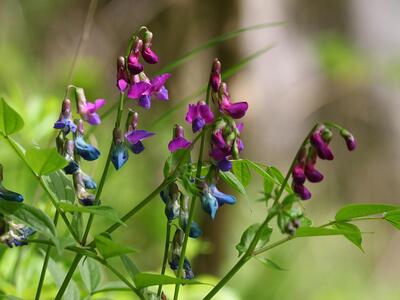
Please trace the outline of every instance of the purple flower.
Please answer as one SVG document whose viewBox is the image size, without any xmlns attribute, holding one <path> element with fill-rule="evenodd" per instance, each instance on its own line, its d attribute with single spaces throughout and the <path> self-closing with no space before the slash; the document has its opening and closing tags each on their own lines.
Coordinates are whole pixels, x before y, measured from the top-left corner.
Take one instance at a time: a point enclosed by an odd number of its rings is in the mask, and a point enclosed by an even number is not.
<svg viewBox="0 0 400 300">
<path fill-rule="evenodd" d="M 186 118 L 185 118 L 187 122 L 192 124 L 192 129 L 193 133 L 194 133 L 200 130 L 207 124 L 211 124 L 214 120 L 214 116 L 208 105 L 203 101 L 200 101 L 196 104 L 189 104 L 188 113 L 187 111 Z"/>
<path fill-rule="evenodd" d="M 121 57 L 118 58 L 117 63 L 117 86 L 120 91 L 123 92 L 127 89 L 129 82 L 128 74 L 126 70 L 125 62 L 125 58 L 121 56 Z"/>
<path fill-rule="evenodd" d="M 190 147 L 191 146 L 191 142 L 184 138 L 184 131 L 183 127 L 179 125 L 175 125 L 173 139 L 169 142 L 168 147 L 168 148 L 170 152 L 175 152 L 180 149 L 186 149 Z"/>
<path fill-rule="evenodd" d="M 304 164 L 301 163 L 297 163 L 294 167 L 292 173 L 293 181 L 297 184 L 302 184 L 305 182 L 306 178 L 304 171 Z"/>
<path fill-rule="evenodd" d="M 150 47 L 151 46 L 144 46 L 142 50 L 142 56 L 145 61 L 150 64 L 155 64 L 159 62 L 159 58 L 158 57 Z"/>
<path fill-rule="evenodd" d="M 311 198 L 311 194 L 309 190 L 302 184 L 293 183 L 293 189 L 296 194 L 303 200 L 307 200 Z"/>
<path fill-rule="evenodd" d="M 223 193 L 219 191 L 215 185 L 216 184 L 212 184 L 209 186 L 205 183 L 204 185 L 202 194 L 201 199 L 201 203 L 203 210 L 207 213 L 214 219 L 218 208 L 224 204 L 228 204 L 232 205 L 236 203 L 236 199 L 234 196 Z"/>
<path fill-rule="evenodd" d="M 139 130 L 133 129 L 135 130 L 130 131 L 125 134 L 125 138 L 129 143 L 129 147 L 132 151 L 134 154 L 138 154 L 144 150 L 144 147 L 142 143 L 143 140 L 150 137 L 154 135 L 154 133 L 149 132 L 145 130 Z"/>
<path fill-rule="evenodd" d="M 100 117 L 97 113 L 97 109 L 98 111 L 104 105 L 106 101 L 103 99 L 98 99 L 93 103 L 87 101 L 84 92 L 85 91 L 81 88 L 77 88 L 76 91 L 76 95 L 78 100 L 79 114 L 81 115 L 82 119 L 86 121 L 90 124 L 93 125 L 97 125 L 101 123 Z"/>
<path fill-rule="evenodd" d="M 131 74 L 134 75 L 138 74 L 142 72 L 144 68 L 142 64 L 139 62 L 140 52 L 141 49 L 143 44 L 142 40 L 138 39 L 136 39 L 135 44 L 131 51 L 131 52 L 128 57 L 127 67 Z"/>
<path fill-rule="evenodd" d="M 316 183 L 322 181 L 324 177 L 322 173 L 315 169 L 315 162 L 310 161 L 306 163 L 304 172 L 307 179 L 309 181 L 313 183 Z"/>
<path fill-rule="evenodd" d="M 77 127 L 73 121 L 72 119 L 71 110 L 71 102 L 69 99 L 65 99 L 62 104 L 62 107 L 60 115 L 58 119 L 54 124 L 53 128 L 61 130 L 63 130 L 64 134 L 68 134 L 71 130 L 71 132 L 76 132 Z"/>
<path fill-rule="evenodd" d="M 344 129 L 343 128 L 340 132 L 341 136 L 345 139 L 346 145 L 349 151 L 353 151 L 357 146 L 357 142 L 354 136 L 348 131 Z"/>
<path fill-rule="evenodd" d="M 169 100 L 168 91 L 165 87 L 166 82 L 171 75 L 172 74 L 167 73 L 157 76 L 150 80 L 146 79 L 145 81 L 141 81 L 133 83 L 130 87 L 128 91 L 128 98 L 133 99 L 138 99 L 138 104 L 146 109 L 149 109 L 151 105 L 151 97 L 153 96 L 160 100 L 164 101 Z"/>
<path fill-rule="evenodd" d="M 334 156 L 331 150 L 328 145 L 323 139 L 321 135 L 321 129 L 320 129 L 316 131 L 310 136 L 310 142 L 313 147 L 317 150 L 318 157 L 319 157 L 324 160 L 333 160 Z"/>
<path fill-rule="evenodd" d="M 219 108 L 221 112 L 230 116 L 235 119 L 239 119 L 243 117 L 246 113 L 248 108 L 248 103 L 246 102 L 240 102 L 232 103 L 229 95 L 227 90 L 227 86 L 226 83 L 221 83 L 221 84 L 219 92 Z"/>
</svg>

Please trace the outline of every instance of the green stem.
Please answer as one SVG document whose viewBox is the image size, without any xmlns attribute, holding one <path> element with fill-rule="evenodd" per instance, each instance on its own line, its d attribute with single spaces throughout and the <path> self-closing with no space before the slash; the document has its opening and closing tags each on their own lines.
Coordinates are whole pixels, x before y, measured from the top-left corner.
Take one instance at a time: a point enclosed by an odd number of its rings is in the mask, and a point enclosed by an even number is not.
<svg viewBox="0 0 400 300">
<path fill-rule="evenodd" d="M 220 281 L 205 297 L 203 300 L 211 299 L 241 268 L 254 254 L 254 251 L 261 236 L 264 230 L 268 225 L 270 221 L 276 214 L 273 209 L 272 209 L 265 219 L 263 223 L 259 227 L 247 250 L 241 258 Z M 303 141 L 292 161 L 288 171 L 286 175 L 276 196 L 275 200 L 273 204 L 273 208 L 279 206 L 279 201 L 290 178 L 293 168 L 295 165 L 299 155 L 305 145 L 308 143 L 310 135 L 312 134 L 319 124 L 317 124 L 312 128 Z"/>
<path fill-rule="evenodd" d="M 69 284 L 75 270 L 78 265 L 80 260 L 83 256 L 82 254 L 77 254 L 72 262 L 70 266 L 70 268 L 55 298 L 55 300 L 60 300 L 62 297 Z"/>
<path fill-rule="evenodd" d="M 47 247 L 45 256 L 41 272 L 39 281 L 38 286 L 36 291 L 35 300 L 39 300 L 43 286 L 46 274 L 48 264 L 50 257 L 51 251 L 51 247 L 49 244 Z M 54 218 L 54 222 L 53 220 L 55 226 L 57 225 L 59 216 L 59 213 L 56 211 Z"/>
<path fill-rule="evenodd" d="M 167 219 L 166 230 L 165 243 L 163 260 L 162 264 L 161 275 L 164 275 L 166 270 L 166 267 L 168 259 L 168 254 L 170 245 L 171 231 L 171 222 L 168 220 Z M 161 296 L 162 288 L 163 285 L 161 283 L 158 288 L 157 296 L 159 297 Z"/>
<path fill-rule="evenodd" d="M 3 136 L 6 140 L 9 145 L 14 151 L 30 171 L 31 173 L 39 183 L 40 185 L 46 193 L 56 210 L 60 215 L 71 234 L 78 243 L 79 239 L 76 235 L 68 219 L 63 211 L 59 209 L 58 205 L 57 204 L 58 201 L 53 194 L 45 181 L 44 182 L 43 176 L 36 174 L 29 164 L 25 157 L 25 156 L 20 147 L 11 137 L 7 136 Z"/>
<path fill-rule="evenodd" d="M 185 233 L 182 248 L 180 255 L 177 273 L 177 278 L 181 278 L 182 274 L 183 266 L 186 252 L 190 229 L 194 214 L 197 195 L 193 195 L 190 205 L 189 214 L 185 230 Z M 201 137 L 200 147 L 196 173 L 196 179 L 198 180 L 201 175 L 201 171 L 203 163 L 203 156 L 205 144 L 205 133 Z M 172 299 L 176 300 L 178 299 L 180 287 L 179 283 L 175 285 L 174 298 Z M 208 84 L 206 96 L 206 104 L 209 105 L 210 91 L 211 86 L 209 82 Z"/>
</svg>

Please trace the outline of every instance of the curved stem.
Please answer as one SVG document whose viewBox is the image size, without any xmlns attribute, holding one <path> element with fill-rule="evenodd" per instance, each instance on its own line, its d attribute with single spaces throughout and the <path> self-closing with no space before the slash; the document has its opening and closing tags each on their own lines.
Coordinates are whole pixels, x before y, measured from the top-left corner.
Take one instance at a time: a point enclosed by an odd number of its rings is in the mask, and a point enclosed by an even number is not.
<svg viewBox="0 0 400 300">
<path fill-rule="evenodd" d="M 35 300 L 39 300 L 44 282 L 44 281 L 46 274 L 48 264 L 50 257 L 51 251 L 51 247 L 49 244 L 47 247 L 45 256 L 41 272 L 39 281 L 38 286 L 36 291 Z M 59 213 L 56 211 L 54 218 L 54 225 L 56 226 L 58 222 Z"/>
<path fill-rule="evenodd" d="M 162 264 L 161 275 L 164 275 L 165 273 L 167 263 L 168 259 L 168 254 L 170 245 L 171 231 L 171 222 L 168 220 L 167 219 L 166 232 L 165 243 L 163 260 Z M 157 296 L 159 297 L 161 296 L 162 288 L 163 285 L 161 283 L 158 288 Z"/>
</svg>

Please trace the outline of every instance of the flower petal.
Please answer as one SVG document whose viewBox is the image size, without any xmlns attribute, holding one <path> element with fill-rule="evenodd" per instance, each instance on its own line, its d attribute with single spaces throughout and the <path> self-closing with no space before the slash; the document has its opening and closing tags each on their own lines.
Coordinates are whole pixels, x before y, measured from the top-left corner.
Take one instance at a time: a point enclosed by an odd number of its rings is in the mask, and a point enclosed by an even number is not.
<svg viewBox="0 0 400 300">
<path fill-rule="evenodd" d="M 230 103 L 230 105 L 224 105 L 223 107 L 223 111 L 229 114 L 232 118 L 236 119 L 240 119 L 241 118 L 245 115 L 248 108 L 248 103 L 246 102 L 237 102 L 235 103 Z"/>
<path fill-rule="evenodd" d="M 171 76 L 171 74 L 169 73 L 165 73 L 154 77 L 150 82 L 153 90 L 155 91 L 159 91 L 160 90 L 162 86 L 164 86 L 166 82 Z"/>
<path fill-rule="evenodd" d="M 192 123 L 195 118 L 197 118 L 198 114 L 198 106 L 195 104 L 189 104 L 187 113 L 185 119 L 187 122 Z"/>
<path fill-rule="evenodd" d="M 87 120 L 89 124 L 94 125 L 99 125 L 101 122 L 100 116 L 96 113 L 92 113 L 87 115 Z"/>
<path fill-rule="evenodd" d="M 146 109 L 150 109 L 151 105 L 151 99 L 150 95 L 143 95 L 139 97 L 139 99 L 138 104 Z"/>
<path fill-rule="evenodd" d="M 220 192 L 214 184 L 210 185 L 210 191 L 213 196 L 217 199 L 219 206 L 223 205 L 224 204 L 231 204 L 231 205 L 236 203 L 236 199 L 234 196 L 230 195 Z"/>
<path fill-rule="evenodd" d="M 214 120 L 214 115 L 213 113 L 207 104 L 203 104 L 205 105 L 198 105 L 198 109 L 199 113 L 201 116 L 205 121 L 208 124 L 212 123 Z"/>
<path fill-rule="evenodd" d="M 131 131 L 126 134 L 125 133 L 125 137 L 131 144 L 135 144 L 142 140 L 152 136 L 156 134 L 149 132 L 145 130 L 134 130 L 132 131 Z"/>
<path fill-rule="evenodd" d="M 145 61 L 150 64 L 155 64 L 159 62 L 159 59 L 155 52 L 149 47 L 144 47 L 142 51 L 142 56 Z"/>
<path fill-rule="evenodd" d="M 177 137 L 170 141 L 168 148 L 170 152 L 175 152 L 180 149 L 186 149 L 191 146 L 191 142 L 187 140 L 183 137 Z"/>
<path fill-rule="evenodd" d="M 159 91 L 155 93 L 155 95 L 158 100 L 165 101 L 169 100 L 169 96 L 168 91 L 165 87 L 166 86 L 162 86 L 159 90 Z"/>
<path fill-rule="evenodd" d="M 147 93 L 151 88 L 151 84 L 143 81 L 141 81 L 131 85 L 128 91 L 128 98 L 133 99 L 137 99 L 145 93 Z"/>
</svg>

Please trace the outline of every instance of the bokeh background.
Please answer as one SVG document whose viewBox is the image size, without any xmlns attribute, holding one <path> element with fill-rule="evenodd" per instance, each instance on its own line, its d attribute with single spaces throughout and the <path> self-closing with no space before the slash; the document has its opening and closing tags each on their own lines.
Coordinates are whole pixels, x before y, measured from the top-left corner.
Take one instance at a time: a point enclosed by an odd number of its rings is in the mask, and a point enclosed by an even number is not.
<svg viewBox="0 0 400 300">
<path fill-rule="evenodd" d="M 274 46 L 271 50 L 253 60 L 229 79 L 230 93 L 236 101 L 246 99 L 250 104 L 243 135 L 246 148 L 242 156 L 286 170 L 298 146 L 309 129 L 316 121 L 330 120 L 348 127 L 358 138 L 359 148 L 353 153 L 347 152 L 341 139 L 336 139 L 332 145 L 337 158 L 332 163 L 320 162 L 319 167 L 327 175 L 323 183 L 310 187 L 314 198 L 305 204 L 308 215 L 318 224 L 331 219 L 339 207 L 351 202 L 398 203 L 400 191 L 399 179 L 400 155 L 399 97 L 400 71 L 400 2 L 396 0 L 364 1 L 360 0 L 209 0 L 195 1 L 173 0 L 98 0 L 91 27 L 85 37 L 72 74 L 72 83 L 85 88 L 88 99 L 106 98 L 107 108 L 117 101 L 118 92 L 115 86 L 116 57 L 124 53 L 130 36 L 141 24 L 147 25 L 154 33 L 153 47 L 161 59 L 160 65 L 147 67 L 147 73 L 152 74 L 197 46 L 220 34 L 243 27 L 267 22 L 286 21 L 284 25 L 247 32 L 200 53 L 174 71 L 168 85 L 171 101 L 167 103 L 154 102 L 150 112 L 139 109 L 141 126 L 155 131 L 156 137 L 146 141 L 147 150 L 139 156 L 131 156 L 129 162 L 118 174 L 112 170 L 102 197 L 103 203 L 114 206 L 121 215 L 137 203 L 162 181 L 162 166 L 168 155 L 167 145 L 174 123 L 184 123 L 184 107 L 158 123 L 153 123 L 163 114 L 207 82 L 211 61 L 218 56 L 225 70 L 263 47 Z M 377 223 L 360 224 L 364 233 L 364 254 L 343 238 L 333 237 L 296 240 L 270 252 L 267 256 L 289 270 L 284 272 L 267 269 L 256 261 L 249 263 L 215 299 L 301 299 L 320 300 L 373 299 L 396 300 L 400 298 L 399 275 L 400 234 L 387 224 Z M 25 118 L 26 126 L 16 138 L 26 147 L 53 145 L 53 123 L 58 116 L 90 1 L 66 0 L 44 0 L 38 1 L 0 0 L 0 92 Z M 256 180 L 249 188 L 249 200 L 240 197 L 237 205 L 220 209 L 214 222 L 200 210 L 195 218 L 205 230 L 201 241 L 190 241 L 189 256 L 193 262 L 194 271 L 202 281 L 214 282 L 235 262 L 237 255 L 235 248 L 243 230 L 251 223 L 262 220 L 265 213 L 263 204 L 255 202 L 262 183 Z M 165 220 L 162 201 L 156 198 L 137 217 L 115 233 L 116 239 L 139 250 L 132 258 L 143 270 L 158 272 L 161 264 L 165 229 Z M 33 299 L 42 263 L 40 248 L 33 252 L 26 247 L 16 250 L 2 252 L 0 263 L 0 288 L 9 294 L 25 299 Z M 29 202 L 51 211 L 48 202 L 29 173 L 5 145 L 0 150 L 0 161 L 5 165 L 7 186 L 22 193 Z M 90 138 L 105 153 L 110 141 L 113 116 L 103 121 Z M 210 287 L 206 286 L 183 287 L 182 299 L 199 299 Z M 56 288 L 52 276 L 47 274 L 44 299 L 53 299 Z M 135 299 L 129 292 L 98 294 L 99 299 Z M 104 156 L 99 161 L 86 167 L 98 180 L 104 164 Z M 65 272 L 72 257 L 55 258 L 60 273 Z M 108 223 L 98 217 L 93 232 L 100 232 Z M 104 281 L 116 279 L 103 270 Z M 78 273 L 74 280 L 81 285 Z"/>
</svg>

